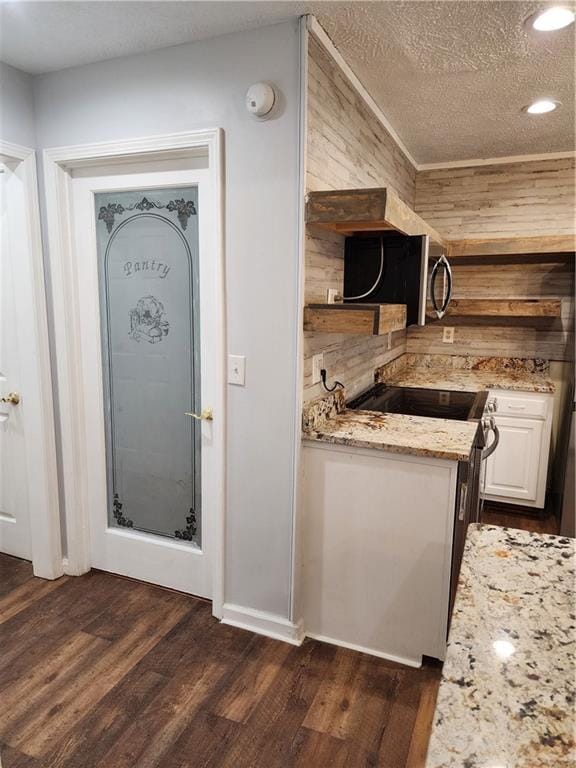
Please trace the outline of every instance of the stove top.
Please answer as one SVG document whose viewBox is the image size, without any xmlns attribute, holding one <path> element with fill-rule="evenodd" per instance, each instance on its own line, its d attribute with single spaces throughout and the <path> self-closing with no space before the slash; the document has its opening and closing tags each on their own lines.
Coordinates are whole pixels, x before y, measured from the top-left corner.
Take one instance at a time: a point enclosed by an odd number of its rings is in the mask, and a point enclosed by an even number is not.
<svg viewBox="0 0 576 768">
<path fill-rule="evenodd" d="M 390 386 L 383 384 L 378 384 L 354 399 L 347 404 L 347 408 L 355 410 L 367 410 L 385 413 L 394 413 L 426 417 L 459 420 L 478 420 L 482 417 L 488 395 L 486 391 L 477 393 L 431 389 Z"/>
</svg>

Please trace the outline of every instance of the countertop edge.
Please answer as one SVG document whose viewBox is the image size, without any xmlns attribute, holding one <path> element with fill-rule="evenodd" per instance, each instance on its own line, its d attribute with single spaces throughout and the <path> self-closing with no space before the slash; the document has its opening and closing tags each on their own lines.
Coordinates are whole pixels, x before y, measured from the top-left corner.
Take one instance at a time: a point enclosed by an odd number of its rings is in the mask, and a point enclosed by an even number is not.
<svg viewBox="0 0 576 768">
<path fill-rule="evenodd" d="M 322 433 L 310 433 L 302 432 L 302 440 L 312 442 L 319 442 L 328 444 L 345 446 L 353 448 L 360 448 L 377 451 L 383 453 L 392 453 L 402 455 L 417 456 L 425 458 L 434 458 L 452 461 L 468 461 L 470 457 L 470 453 L 444 451 L 406 446 L 392 445 L 385 443 L 374 442 L 335 436 Z"/>
</svg>

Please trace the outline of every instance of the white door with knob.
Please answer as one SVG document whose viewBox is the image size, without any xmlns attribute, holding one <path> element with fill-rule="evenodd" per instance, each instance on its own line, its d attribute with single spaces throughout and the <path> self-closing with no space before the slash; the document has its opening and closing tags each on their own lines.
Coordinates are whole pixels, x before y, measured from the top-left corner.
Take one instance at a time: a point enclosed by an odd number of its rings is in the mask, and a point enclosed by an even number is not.
<svg viewBox="0 0 576 768">
<path fill-rule="evenodd" d="M 21 323 L 19 299 L 23 288 L 19 281 L 17 255 L 12 247 L 14 235 L 8 200 L 13 180 L 10 164 L 3 164 L 0 168 L 1 238 L 2 265 L 0 271 L 0 506 L 0 551 L 26 559 L 32 558 L 29 509 L 25 427 L 23 417 L 26 403 L 20 403 L 19 393 L 24 390 L 22 377 L 23 373 L 20 356 L 21 344 L 24 340 L 19 333 Z"/>
<path fill-rule="evenodd" d="M 155 162 L 110 166 L 100 171 L 82 167 L 72 174 L 73 239 L 77 273 L 79 320 L 86 424 L 90 562 L 91 566 L 210 598 L 212 594 L 212 569 L 214 505 L 219 496 L 224 447 L 214 424 L 223 416 L 215 407 L 222 384 L 220 336 L 222 298 L 213 243 L 217 216 L 209 173 L 201 158 L 195 163 Z"/>
<path fill-rule="evenodd" d="M 36 184 L 34 151 L 0 142 L 0 552 L 33 561 L 35 575 L 53 579 L 62 573 L 53 417 L 47 327 Z"/>
</svg>

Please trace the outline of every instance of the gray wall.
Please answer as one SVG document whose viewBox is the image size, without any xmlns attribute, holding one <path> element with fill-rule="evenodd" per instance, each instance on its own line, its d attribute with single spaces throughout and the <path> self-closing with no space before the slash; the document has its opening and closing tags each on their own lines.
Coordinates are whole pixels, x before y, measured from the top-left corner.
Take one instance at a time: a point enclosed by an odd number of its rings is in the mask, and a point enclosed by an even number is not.
<svg viewBox="0 0 576 768">
<path fill-rule="evenodd" d="M 292 467 L 295 444 L 297 279 L 298 125 L 298 27 L 296 21 L 269 27 L 34 77 L 38 148 L 130 138 L 218 126 L 225 130 L 226 206 L 226 266 L 228 351 L 247 356 L 246 388 L 228 386 L 226 601 L 288 617 L 289 613 L 293 483 Z M 247 86 L 262 79 L 275 82 L 283 95 L 283 110 L 277 118 L 263 123 L 253 120 L 243 107 Z"/>
<path fill-rule="evenodd" d="M 0 138 L 5 141 L 31 148 L 35 146 L 34 104 L 33 97 L 32 77 L 0 61 Z"/>
</svg>

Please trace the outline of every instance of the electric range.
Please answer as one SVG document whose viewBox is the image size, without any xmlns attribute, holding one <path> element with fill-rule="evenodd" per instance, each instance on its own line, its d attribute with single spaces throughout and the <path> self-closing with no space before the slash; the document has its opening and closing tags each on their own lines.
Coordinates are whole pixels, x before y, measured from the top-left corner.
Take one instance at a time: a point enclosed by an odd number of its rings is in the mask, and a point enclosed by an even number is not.
<svg viewBox="0 0 576 768">
<path fill-rule="evenodd" d="M 378 384 L 347 403 L 347 408 L 354 410 L 366 410 L 384 413 L 392 413 L 434 418 L 461 420 L 480 420 L 483 416 L 488 395 L 487 391 L 477 392 L 467 392 L 419 388 L 391 386 L 384 384 Z"/>
</svg>

